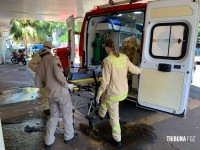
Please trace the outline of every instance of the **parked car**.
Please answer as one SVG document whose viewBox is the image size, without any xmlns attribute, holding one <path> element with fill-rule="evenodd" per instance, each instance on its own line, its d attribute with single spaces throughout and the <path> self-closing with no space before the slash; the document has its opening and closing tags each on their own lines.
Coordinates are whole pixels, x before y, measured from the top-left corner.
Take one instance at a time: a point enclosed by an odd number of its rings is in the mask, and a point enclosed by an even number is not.
<svg viewBox="0 0 200 150">
<path fill-rule="evenodd" d="M 25 45 L 23 44 L 17 44 L 17 48 L 21 50 L 21 49 L 25 49 Z"/>
<path fill-rule="evenodd" d="M 34 44 L 28 44 L 27 49 L 27 51 L 32 51 L 34 46 Z"/>
<path fill-rule="evenodd" d="M 200 48 L 196 48 L 196 54 L 200 54 Z"/>
<path fill-rule="evenodd" d="M 43 44 L 34 44 L 33 47 L 32 51 L 35 52 L 39 51 L 42 47 L 43 49 Z"/>
<path fill-rule="evenodd" d="M 196 48 L 196 51 L 195 60 L 197 64 L 200 64 L 200 48 Z"/>
<path fill-rule="evenodd" d="M 195 56 L 196 63 L 199 64 L 200 64 L 200 54 L 199 54 Z"/>
</svg>

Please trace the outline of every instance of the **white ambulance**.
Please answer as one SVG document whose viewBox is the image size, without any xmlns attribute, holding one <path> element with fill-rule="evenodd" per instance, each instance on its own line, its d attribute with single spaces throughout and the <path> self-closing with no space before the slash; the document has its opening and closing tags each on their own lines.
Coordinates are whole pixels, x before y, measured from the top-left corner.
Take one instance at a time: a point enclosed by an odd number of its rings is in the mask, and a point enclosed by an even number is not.
<svg viewBox="0 0 200 150">
<path fill-rule="evenodd" d="M 137 106 L 162 111 L 179 116 L 183 116 L 186 114 L 193 67 L 199 20 L 199 5 L 197 1 L 193 0 L 165 0 L 163 1 L 155 1 L 146 3 L 140 2 L 131 3 L 117 5 L 113 5 L 105 7 L 95 7 L 95 9 L 87 13 L 86 14 L 84 19 L 80 36 L 80 43 L 79 52 L 82 67 L 89 68 L 99 64 L 94 64 L 94 47 L 93 43 L 97 34 L 101 36 L 103 40 L 110 37 L 114 41 L 119 52 L 122 50 L 124 38 L 136 37 L 139 42 L 140 40 L 140 49 L 137 49 L 138 59 L 144 69 L 139 77 L 133 74 L 129 81 L 129 93 L 128 100 L 137 100 Z"/>
</svg>

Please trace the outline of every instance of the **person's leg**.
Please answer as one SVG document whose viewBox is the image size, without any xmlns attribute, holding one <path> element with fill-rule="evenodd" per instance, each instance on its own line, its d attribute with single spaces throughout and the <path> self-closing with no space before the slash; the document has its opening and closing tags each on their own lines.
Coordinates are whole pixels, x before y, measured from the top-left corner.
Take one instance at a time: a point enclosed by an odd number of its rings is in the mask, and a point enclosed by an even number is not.
<svg viewBox="0 0 200 150">
<path fill-rule="evenodd" d="M 44 88 L 41 88 L 39 91 L 41 95 L 41 103 L 43 110 L 43 111 L 48 110 L 49 110 L 49 105 L 47 96 L 46 91 Z"/>
<path fill-rule="evenodd" d="M 67 141 L 73 138 L 74 136 L 73 120 L 72 107 L 73 107 L 72 104 L 70 94 L 66 94 L 68 95 L 65 95 L 61 97 L 60 96 L 59 106 L 63 115 L 64 131 L 64 139 Z"/>
<path fill-rule="evenodd" d="M 115 141 L 120 142 L 121 140 L 121 130 L 119 120 L 119 103 L 118 101 L 116 102 L 107 102 L 108 111 L 110 116 L 110 121 L 109 119 L 112 129 L 112 135 Z"/>
<path fill-rule="evenodd" d="M 57 98 L 54 99 L 49 99 L 50 115 L 50 117 L 47 124 L 47 128 L 46 132 L 45 143 L 46 145 L 50 145 L 54 143 L 55 138 L 54 134 L 58 123 L 59 115 L 59 111 L 60 113 L 58 103 L 56 102 Z"/>
<path fill-rule="evenodd" d="M 99 108 L 99 112 L 98 112 L 100 117 L 104 118 L 107 112 L 106 98 L 106 92 L 104 92 L 101 97 L 101 106 Z"/>
</svg>

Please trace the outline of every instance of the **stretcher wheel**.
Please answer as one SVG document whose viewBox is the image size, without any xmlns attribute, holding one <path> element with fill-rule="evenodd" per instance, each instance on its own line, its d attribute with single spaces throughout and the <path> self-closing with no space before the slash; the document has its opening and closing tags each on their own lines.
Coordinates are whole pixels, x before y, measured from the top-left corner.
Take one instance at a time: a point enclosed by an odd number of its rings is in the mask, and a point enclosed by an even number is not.
<svg viewBox="0 0 200 150">
<path fill-rule="evenodd" d="M 94 121 L 93 123 L 94 118 L 89 116 L 86 116 L 86 120 L 87 118 L 88 120 L 89 129 L 93 129 L 94 127 Z"/>
</svg>

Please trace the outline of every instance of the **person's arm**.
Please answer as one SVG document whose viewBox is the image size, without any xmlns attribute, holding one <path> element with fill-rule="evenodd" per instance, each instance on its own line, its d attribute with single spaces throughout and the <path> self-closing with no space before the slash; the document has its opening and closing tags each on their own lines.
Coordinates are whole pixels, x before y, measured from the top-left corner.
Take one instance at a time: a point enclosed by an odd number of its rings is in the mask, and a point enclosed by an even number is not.
<svg viewBox="0 0 200 150">
<path fill-rule="evenodd" d="M 43 82 L 40 76 L 39 73 L 41 73 L 38 68 L 39 67 L 36 67 L 35 80 L 35 86 L 38 88 L 44 88 L 45 87 L 44 80 Z"/>
<path fill-rule="evenodd" d="M 56 79 L 62 86 L 67 88 L 68 84 L 66 80 L 66 77 L 64 76 L 63 69 L 61 65 L 60 60 L 57 58 L 56 58 L 53 63 L 53 68 L 54 74 Z"/>
<path fill-rule="evenodd" d="M 142 69 L 138 67 L 131 63 L 129 59 L 128 60 L 128 56 L 127 59 L 128 71 L 132 73 L 133 74 L 140 74 L 142 70 Z"/>
<path fill-rule="evenodd" d="M 36 72 L 36 67 L 39 63 L 41 60 L 40 56 L 38 55 L 40 54 L 37 54 L 29 61 L 28 66 L 33 72 Z"/>
<path fill-rule="evenodd" d="M 104 91 L 105 91 L 107 87 L 110 82 L 111 74 L 111 65 L 109 61 L 105 60 L 104 59 L 102 73 L 102 77 L 101 86 L 99 88 L 97 95 L 99 97 L 101 97 L 102 93 L 104 93 Z"/>
</svg>

